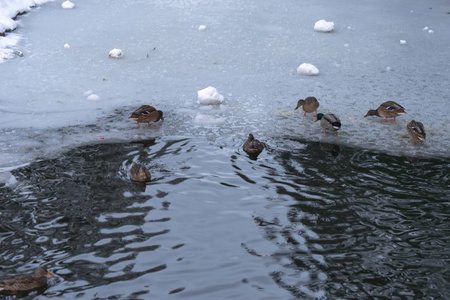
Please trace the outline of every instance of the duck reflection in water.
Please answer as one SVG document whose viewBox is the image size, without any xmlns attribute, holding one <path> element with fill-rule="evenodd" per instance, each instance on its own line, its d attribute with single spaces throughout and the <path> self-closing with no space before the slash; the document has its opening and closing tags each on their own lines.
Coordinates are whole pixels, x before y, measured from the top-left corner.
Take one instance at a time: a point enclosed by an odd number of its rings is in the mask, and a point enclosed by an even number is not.
<svg viewBox="0 0 450 300">
<path fill-rule="evenodd" d="M 322 139 L 319 143 L 320 150 L 327 153 L 331 154 L 335 157 L 338 156 L 338 155 L 340 151 L 340 146 L 337 144 L 333 143 L 328 139 Z"/>
</svg>

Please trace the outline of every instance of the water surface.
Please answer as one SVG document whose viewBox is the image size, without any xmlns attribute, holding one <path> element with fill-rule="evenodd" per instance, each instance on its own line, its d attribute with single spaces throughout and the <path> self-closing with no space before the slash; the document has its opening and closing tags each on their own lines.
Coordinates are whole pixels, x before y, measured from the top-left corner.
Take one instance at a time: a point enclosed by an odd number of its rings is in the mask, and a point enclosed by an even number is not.
<svg viewBox="0 0 450 300">
<path fill-rule="evenodd" d="M 396 156 L 324 142 L 308 142 L 292 136 L 282 136 L 266 144 L 267 148 L 256 160 L 252 160 L 238 147 L 226 147 L 202 137 L 167 136 L 137 142 L 96 144 L 79 147 L 54 159 L 37 161 L 12 172 L 20 180 L 16 189 L 0 188 L 0 274 L 29 270 L 39 265 L 46 265 L 57 277 L 50 279 L 49 288 L 38 297 L 32 292 L 29 299 L 146 299 L 150 298 L 233 299 L 357 298 L 378 297 L 383 299 L 402 298 L 444 299 L 450 297 L 448 272 L 449 165 L 448 159 L 424 159 Z M 127 174 L 134 160 L 149 166 L 153 180 L 145 185 L 131 182 Z"/>
</svg>

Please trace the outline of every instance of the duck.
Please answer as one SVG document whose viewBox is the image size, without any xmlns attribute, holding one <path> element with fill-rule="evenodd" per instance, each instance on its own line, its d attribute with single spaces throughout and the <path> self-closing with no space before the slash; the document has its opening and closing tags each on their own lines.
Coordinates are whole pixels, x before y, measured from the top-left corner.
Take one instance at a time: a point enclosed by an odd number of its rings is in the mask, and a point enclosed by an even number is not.
<svg viewBox="0 0 450 300">
<path fill-rule="evenodd" d="M 370 109 L 364 117 L 373 116 L 384 117 L 386 118 L 381 121 L 384 122 L 388 122 L 387 118 L 392 118 L 394 119 L 390 121 L 395 121 L 396 117 L 406 114 L 404 107 L 397 103 L 393 101 L 389 101 L 382 103 L 376 110 Z"/>
<path fill-rule="evenodd" d="M 325 130 L 321 133 L 326 133 L 327 130 L 334 131 L 337 135 L 337 131 L 341 128 L 341 124 L 340 120 L 335 114 L 331 113 L 327 114 L 319 113 L 315 121 L 316 122 L 320 120 L 321 127 Z"/>
<path fill-rule="evenodd" d="M 259 140 L 255 139 L 252 133 L 250 133 L 247 140 L 246 141 L 243 145 L 243 150 L 247 153 L 253 155 L 257 155 L 263 151 L 264 147 L 263 142 L 262 144 Z"/>
<path fill-rule="evenodd" d="M 419 142 L 420 141 L 418 140 L 423 141 L 426 139 L 426 134 L 425 129 L 423 123 L 412 120 L 412 121 L 408 123 L 406 127 L 408 129 L 407 130 L 412 137 L 412 143 L 415 144 Z"/>
<path fill-rule="evenodd" d="M 130 170 L 130 176 L 131 180 L 138 182 L 147 182 L 151 180 L 151 176 L 150 172 L 146 167 L 142 165 L 134 162 Z"/>
<path fill-rule="evenodd" d="M 298 100 L 297 107 L 293 110 L 297 110 L 300 106 L 303 106 L 304 113 L 303 116 L 304 118 L 306 115 L 306 113 L 310 113 L 315 111 L 317 117 L 317 109 L 319 106 L 320 105 L 318 101 L 315 97 L 309 96 L 311 97 L 306 97 L 308 98 Z"/>
<path fill-rule="evenodd" d="M 156 110 L 153 106 L 147 105 L 143 105 L 137 109 L 133 112 L 129 118 L 130 119 L 138 122 L 137 123 L 138 127 L 140 126 L 139 122 L 145 122 L 149 125 L 147 126 L 152 126 L 151 122 L 164 121 L 163 112 L 160 110 Z"/>
<path fill-rule="evenodd" d="M 14 293 L 23 291 L 27 291 L 37 289 L 43 287 L 47 285 L 47 276 L 55 277 L 54 275 L 48 271 L 45 267 L 40 267 L 34 270 L 34 275 L 26 274 L 24 273 L 11 276 L 0 280 L 0 292 L 9 292 Z"/>
</svg>

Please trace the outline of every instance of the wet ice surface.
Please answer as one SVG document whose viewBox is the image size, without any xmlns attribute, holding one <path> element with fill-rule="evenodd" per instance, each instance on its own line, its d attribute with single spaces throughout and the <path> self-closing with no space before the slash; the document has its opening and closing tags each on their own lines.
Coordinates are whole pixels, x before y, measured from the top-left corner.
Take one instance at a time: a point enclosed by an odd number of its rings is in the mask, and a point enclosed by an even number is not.
<svg viewBox="0 0 450 300">
<path fill-rule="evenodd" d="M 0 82 L 0 133 L 1 166 L 9 166 L 19 164 L 76 145 L 98 141 L 100 136 L 110 139 L 128 140 L 144 134 L 126 119 L 127 113 L 142 104 L 156 105 L 168 115 L 162 134 L 194 136 L 203 134 L 203 129 L 198 127 L 197 114 L 223 118 L 219 125 L 238 141 L 251 131 L 267 140 L 274 139 L 281 132 L 311 140 L 322 139 L 319 124 L 292 111 L 298 99 L 313 95 L 320 100 L 320 112 L 333 112 L 339 116 L 343 124 L 338 143 L 408 155 L 447 156 L 450 129 L 448 123 L 450 65 L 442 51 L 448 48 L 450 37 L 445 33 L 450 18 L 446 7 L 437 1 L 430 3 L 389 2 L 365 3 L 337 3 L 289 1 L 282 4 L 268 1 L 231 2 L 197 1 L 143 1 L 133 2 L 111 1 L 107 7 L 102 1 L 78 2 L 73 10 L 63 10 L 59 2 L 51 2 L 28 14 L 20 16 L 19 28 L 15 32 L 23 37 L 17 47 L 25 56 L 1 63 Z M 407 114 L 393 124 L 382 124 L 379 118 L 363 118 L 366 112 L 387 100 L 395 100 L 406 108 Z M 225 98 L 224 109 L 207 111 L 196 103 L 196 92 L 208 86 L 215 86 Z M 423 122 L 428 132 L 426 144 L 411 146 L 405 125 L 412 119 Z M 297 75 L 296 68 L 303 62 L 313 63 L 320 71 L 320 75 L 312 77 Z M 314 32 L 314 23 L 321 18 L 334 21 L 336 29 L 331 33 Z M 123 50 L 122 60 L 109 59 L 108 54 L 113 47 Z M 86 91 L 91 91 L 99 97 L 97 101 L 87 100 Z M 200 24 L 207 24 L 208 30 L 198 31 Z M 423 30 L 424 26 L 434 30 L 433 35 Z M 399 45 L 400 38 L 409 42 L 405 45 Z"/>
</svg>

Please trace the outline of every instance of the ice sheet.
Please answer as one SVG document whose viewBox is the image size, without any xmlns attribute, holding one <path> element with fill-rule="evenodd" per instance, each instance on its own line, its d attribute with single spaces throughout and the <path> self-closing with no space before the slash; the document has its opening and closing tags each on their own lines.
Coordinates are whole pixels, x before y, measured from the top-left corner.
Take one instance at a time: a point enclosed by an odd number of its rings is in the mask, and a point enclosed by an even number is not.
<svg viewBox="0 0 450 300">
<path fill-rule="evenodd" d="M 46 157 L 85 143 L 140 139 L 160 135 L 205 136 L 226 146 L 238 147 L 250 131 L 275 148 L 285 136 L 299 136 L 308 140 L 321 140 L 325 138 L 311 116 L 301 118 L 301 112 L 293 110 L 298 99 L 314 95 L 320 102 L 319 112 L 338 114 L 342 123 L 342 128 L 335 142 L 404 155 L 449 156 L 450 64 L 447 55 L 450 39 L 447 31 L 450 17 L 448 5 L 437 0 L 427 2 L 393 1 L 285 1 L 281 4 L 275 1 L 128 1 L 110 0 L 106 6 L 103 1 L 78 1 L 74 9 L 68 10 L 61 7 L 62 1 L 49 2 L 18 17 L 16 30 L 5 37 L 22 37 L 6 49 L 23 53 L 23 57 L 12 55 L 0 64 L 0 167 L 22 164 L 40 157 Z M 143 104 L 153 105 L 164 111 L 165 122 L 153 128 L 138 127 L 127 119 L 130 112 Z M 380 118 L 363 118 L 367 111 L 388 100 L 395 100 L 406 108 L 407 115 L 398 118 L 396 123 L 382 123 Z M 197 101 L 197 91 L 213 85 L 227 99 L 225 104 L 206 111 Z M 418 146 L 412 146 L 405 125 L 412 119 L 423 122 L 427 131 L 427 142 Z M 307 61 L 321 70 L 318 76 L 299 76 L 297 66 Z M 314 23 L 321 19 L 334 21 L 334 32 L 325 34 L 314 31 Z M 120 48 L 125 54 L 120 60 L 110 59 L 107 55 L 112 48 Z M 96 101 L 89 100 L 86 90 L 96 95 Z M 209 29 L 199 32 L 199 24 L 205 25 Z M 400 39 L 408 42 L 401 46 Z"/>
</svg>

